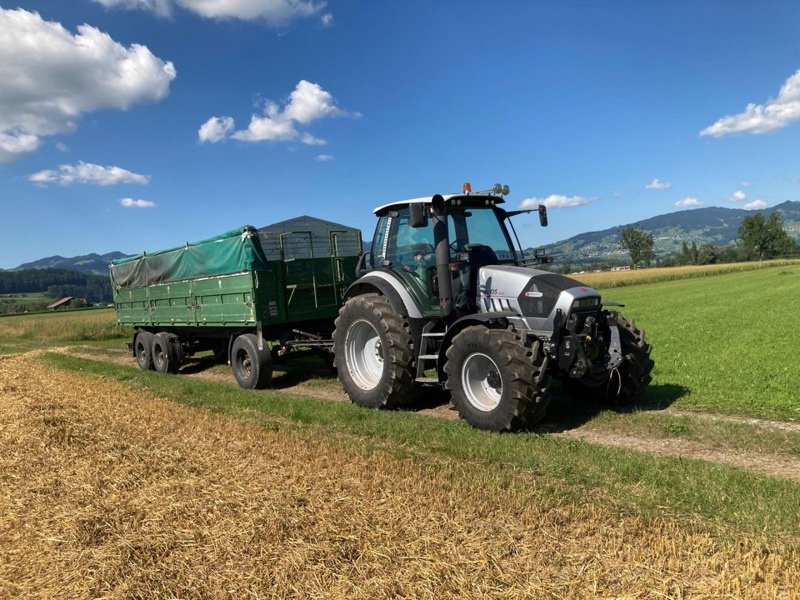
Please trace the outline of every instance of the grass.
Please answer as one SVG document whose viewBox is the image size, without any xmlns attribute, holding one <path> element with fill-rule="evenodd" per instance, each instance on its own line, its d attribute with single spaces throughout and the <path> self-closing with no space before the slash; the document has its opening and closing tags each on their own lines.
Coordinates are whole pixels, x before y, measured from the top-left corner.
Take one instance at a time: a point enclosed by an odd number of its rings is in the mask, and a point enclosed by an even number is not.
<svg viewBox="0 0 800 600">
<path fill-rule="evenodd" d="M 33 315 L 13 315 L 0 318 L 0 338 L 6 343 L 31 342 L 49 342 L 122 340 L 130 336 L 132 330 L 116 325 L 114 309 L 93 309 L 82 311 L 69 311 L 37 314 Z"/>
<path fill-rule="evenodd" d="M 587 284 L 603 289 L 623 287 L 645 283 L 654 283 L 702 277 L 711 277 L 717 275 L 772 268 L 779 266 L 795 266 L 800 264 L 800 260 L 781 259 L 766 261 L 722 264 L 718 265 L 687 266 L 641 269 L 630 271 L 575 274 L 574 277 Z"/>
<path fill-rule="evenodd" d="M 619 288 L 604 294 L 604 298 L 625 303 L 624 314 L 635 319 L 647 331 L 656 364 L 653 389 L 648 397 L 651 402 L 694 410 L 712 411 L 794 421 L 800 419 L 798 340 L 794 320 L 794 309 L 800 296 L 800 263 L 699 279 L 688 279 Z"/>
<path fill-rule="evenodd" d="M 170 377 L 119 366 L 50 353 L 45 359 L 48 365 L 123 382 L 132 389 L 142 389 L 188 405 L 279 427 L 291 426 L 323 435 L 331 434 L 352 436 L 404 454 L 408 452 L 447 457 L 455 460 L 522 469 L 539 477 L 546 488 L 553 481 L 566 483 L 576 493 L 606 492 L 622 505 L 657 514 L 665 509 L 688 515 L 701 515 L 708 521 L 752 532 L 800 532 L 800 516 L 795 509 L 800 503 L 800 486 L 790 482 L 753 475 L 743 471 L 691 460 L 656 457 L 631 451 L 609 449 L 577 441 L 536 434 L 498 435 L 477 431 L 464 424 L 399 412 L 368 411 L 346 403 L 325 402 L 271 391 L 252 393 L 224 384 L 183 377 Z"/>
</svg>

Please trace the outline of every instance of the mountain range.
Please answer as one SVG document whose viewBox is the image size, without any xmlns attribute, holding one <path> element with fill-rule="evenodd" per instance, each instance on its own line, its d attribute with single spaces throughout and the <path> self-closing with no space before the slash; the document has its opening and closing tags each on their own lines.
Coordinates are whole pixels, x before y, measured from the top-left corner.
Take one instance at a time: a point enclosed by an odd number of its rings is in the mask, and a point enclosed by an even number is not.
<svg viewBox="0 0 800 600">
<path fill-rule="evenodd" d="M 736 240 L 743 217 L 754 215 L 757 211 L 720 207 L 708 207 L 673 212 L 635 222 L 631 224 L 653 235 L 656 255 L 661 257 L 679 253 L 684 242 L 690 245 L 694 242 L 699 246 L 706 244 L 721 246 L 731 244 Z M 627 261 L 629 255 L 619 247 L 621 231 L 629 225 L 620 225 L 605 230 L 583 233 L 547 246 L 547 253 L 554 256 L 559 264 L 585 264 L 612 260 Z M 774 212 L 780 213 L 785 229 L 796 238 L 800 238 L 800 201 L 788 201 L 759 211 L 766 216 Z"/>
<path fill-rule="evenodd" d="M 114 251 L 101 255 L 94 253 L 74 257 L 52 256 L 19 265 L 14 270 L 41 269 L 65 269 L 88 274 L 108 276 L 109 270 L 109 266 L 112 259 L 122 258 L 128 255 L 118 251 Z"/>
<path fill-rule="evenodd" d="M 660 257 L 675 254 L 680 251 L 682 244 L 696 242 L 698 246 L 708 243 L 718 246 L 731 244 L 736 240 L 742 219 L 756 212 L 741 209 L 721 207 L 709 207 L 677 211 L 642 220 L 629 224 L 651 233 L 654 237 L 656 254 Z M 559 264 L 586 264 L 611 260 L 627 261 L 627 253 L 619 248 L 620 232 L 629 225 L 620 225 L 605 230 L 583 233 L 547 246 L 547 253 L 554 256 Z M 127 256 L 123 252 L 115 251 L 104 254 L 93 253 L 74 257 L 53 256 L 22 264 L 12 270 L 39 269 L 67 269 L 83 273 L 107 276 L 110 260 Z M 780 213 L 785 227 L 791 235 L 800 239 L 800 201 L 788 201 L 760 211 L 767 216 L 774 212 Z M 371 244 L 365 241 L 364 247 L 367 251 Z"/>
</svg>

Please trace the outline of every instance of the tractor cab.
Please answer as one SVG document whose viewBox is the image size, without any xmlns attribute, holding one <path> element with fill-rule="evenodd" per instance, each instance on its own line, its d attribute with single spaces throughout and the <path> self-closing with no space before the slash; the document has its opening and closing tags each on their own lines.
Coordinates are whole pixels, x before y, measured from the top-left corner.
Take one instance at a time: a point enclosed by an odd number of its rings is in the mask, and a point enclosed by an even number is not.
<svg viewBox="0 0 800 600">
<path fill-rule="evenodd" d="M 481 267 L 492 265 L 523 265 L 523 253 L 512 224 L 510 231 L 506 224 L 509 216 L 523 211 L 509 213 L 499 206 L 504 203 L 503 194 L 509 193 L 508 186 L 495 185 L 492 189 L 473 193 L 468 183 L 461 194 L 410 199 L 381 206 L 374 210 L 378 220 L 373 240 L 371 263 L 373 268 L 388 270 L 401 279 L 427 315 L 439 314 L 441 292 L 451 288 L 452 307 L 459 313 L 475 311 L 478 272 Z M 543 205 L 539 211 L 541 224 L 546 224 L 546 209 Z M 437 246 L 441 246 L 439 256 L 441 264 L 437 263 Z M 439 285 L 445 279 L 445 286 Z"/>
</svg>

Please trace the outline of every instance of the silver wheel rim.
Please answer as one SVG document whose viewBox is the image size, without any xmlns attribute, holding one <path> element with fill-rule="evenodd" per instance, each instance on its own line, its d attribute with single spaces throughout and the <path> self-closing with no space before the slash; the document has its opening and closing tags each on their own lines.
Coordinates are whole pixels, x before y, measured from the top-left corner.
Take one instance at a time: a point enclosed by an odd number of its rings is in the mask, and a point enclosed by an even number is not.
<svg viewBox="0 0 800 600">
<path fill-rule="evenodd" d="M 377 386 L 383 373 L 384 363 L 383 350 L 379 334 L 373 325 L 365 320 L 358 320 L 348 329 L 345 341 L 345 352 L 348 372 L 356 385 L 363 390 L 372 390 Z"/>
<path fill-rule="evenodd" d="M 468 356 L 464 362 L 461 374 L 462 387 L 467 399 L 473 407 L 484 412 L 488 412 L 494 409 L 499 405 L 502 395 L 502 380 L 499 373 L 499 369 L 493 359 L 485 354 L 476 352 Z"/>
</svg>

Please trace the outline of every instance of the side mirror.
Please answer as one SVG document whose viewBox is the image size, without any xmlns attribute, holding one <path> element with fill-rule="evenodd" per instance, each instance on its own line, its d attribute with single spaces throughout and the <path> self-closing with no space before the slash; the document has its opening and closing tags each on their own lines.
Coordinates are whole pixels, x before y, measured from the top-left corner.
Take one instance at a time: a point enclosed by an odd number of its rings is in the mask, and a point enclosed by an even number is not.
<svg viewBox="0 0 800 600">
<path fill-rule="evenodd" d="M 409 203 L 409 223 L 412 228 L 418 228 L 427 226 L 427 222 L 426 205 L 423 203 Z"/>
<path fill-rule="evenodd" d="M 542 227 L 546 227 L 548 225 L 547 208 L 545 205 L 539 205 L 538 210 L 540 224 Z"/>
</svg>

